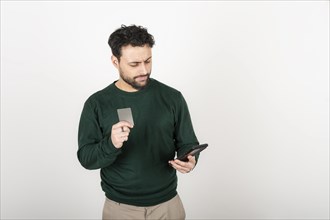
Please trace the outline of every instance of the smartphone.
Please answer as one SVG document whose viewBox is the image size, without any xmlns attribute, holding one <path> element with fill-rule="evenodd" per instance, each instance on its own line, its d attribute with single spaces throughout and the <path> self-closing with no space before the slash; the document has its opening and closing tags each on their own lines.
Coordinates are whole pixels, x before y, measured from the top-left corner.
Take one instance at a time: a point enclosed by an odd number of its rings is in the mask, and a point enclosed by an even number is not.
<svg viewBox="0 0 330 220">
<path fill-rule="evenodd" d="M 208 144 L 202 144 L 200 145 L 194 146 L 185 154 L 180 157 L 176 158 L 176 159 L 186 162 L 188 161 L 188 157 L 189 155 L 194 156 L 198 153 L 202 151 L 208 147 Z"/>
</svg>

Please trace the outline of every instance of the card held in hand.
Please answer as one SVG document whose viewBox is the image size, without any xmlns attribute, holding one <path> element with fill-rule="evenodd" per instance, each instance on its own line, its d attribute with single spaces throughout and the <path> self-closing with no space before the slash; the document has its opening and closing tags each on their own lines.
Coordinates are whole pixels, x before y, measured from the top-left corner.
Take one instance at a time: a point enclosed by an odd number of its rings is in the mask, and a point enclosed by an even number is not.
<svg viewBox="0 0 330 220">
<path fill-rule="evenodd" d="M 126 121 L 132 124 L 133 126 L 134 124 L 131 108 L 124 108 L 122 109 L 117 109 L 119 121 Z"/>
</svg>

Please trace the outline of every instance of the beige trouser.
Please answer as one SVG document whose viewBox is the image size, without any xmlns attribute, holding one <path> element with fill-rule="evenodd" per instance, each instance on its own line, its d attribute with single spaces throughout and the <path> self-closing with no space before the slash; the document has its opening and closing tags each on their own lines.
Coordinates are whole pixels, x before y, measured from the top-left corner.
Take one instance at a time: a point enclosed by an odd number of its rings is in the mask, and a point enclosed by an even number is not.
<svg viewBox="0 0 330 220">
<path fill-rule="evenodd" d="M 107 198 L 106 199 L 104 204 L 102 220 L 117 220 L 121 219 L 130 220 L 149 220 L 168 219 L 185 220 L 185 211 L 180 197 L 177 195 L 169 201 L 153 206 L 145 207 L 141 207 L 129 205 L 118 203 Z"/>
</svg>

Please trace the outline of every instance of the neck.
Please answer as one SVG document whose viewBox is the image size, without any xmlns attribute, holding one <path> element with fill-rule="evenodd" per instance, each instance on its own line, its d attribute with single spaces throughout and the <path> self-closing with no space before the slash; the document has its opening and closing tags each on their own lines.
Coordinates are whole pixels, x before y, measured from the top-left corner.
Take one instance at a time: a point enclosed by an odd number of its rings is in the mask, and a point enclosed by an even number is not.
<svg viewBox="0 0 330 220">
<path fill-rule="evenodd" d="M 138 90 L 134 88 L 130 85 L 125 82 L 125 81 L 120 78 L 115 84 L 117 88 L 126 92 L 137 92 Z"/>
</svg>

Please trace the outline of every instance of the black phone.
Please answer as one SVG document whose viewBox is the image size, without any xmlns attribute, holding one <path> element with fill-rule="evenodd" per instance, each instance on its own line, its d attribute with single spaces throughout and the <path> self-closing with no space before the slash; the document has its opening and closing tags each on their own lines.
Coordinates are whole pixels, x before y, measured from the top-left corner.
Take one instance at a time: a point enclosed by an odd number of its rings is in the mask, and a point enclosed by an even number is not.
<svg viewBox="0 0 330 220">
<path fill-rule="evenodd" d="M 189 155 L 194 156 L 198 153 L 202 151 L 208 147 L 208 144 L 202 144 L 200 145 L 194 146 L 185 154 L 177 158 L 176 159 L 186 162 L 188 161 L 188 157 Z"/>
</svg>

